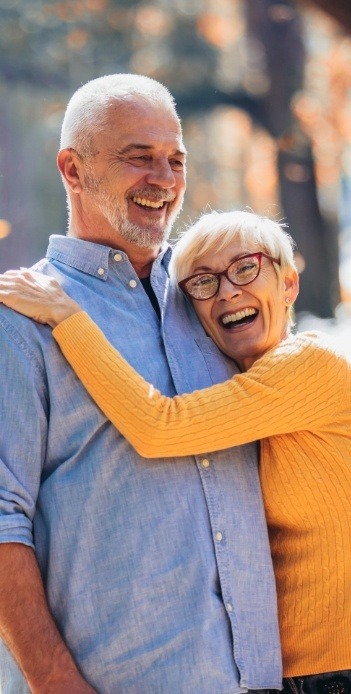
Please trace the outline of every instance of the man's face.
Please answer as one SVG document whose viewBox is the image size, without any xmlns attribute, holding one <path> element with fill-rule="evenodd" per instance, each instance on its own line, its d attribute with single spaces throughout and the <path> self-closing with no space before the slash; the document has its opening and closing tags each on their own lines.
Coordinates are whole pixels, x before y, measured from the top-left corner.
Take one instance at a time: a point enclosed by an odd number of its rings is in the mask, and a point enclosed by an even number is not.
<svg viewBox="0 0 351 694">
<path fill-rule="evenodd" d="M 108 227 L 109 235 L 116 233 L 116 243 L 119 236 L 131 243 L 144 248 L 159 248 L 168 237 L 175 219 L 181 208 L 185 190 L 185 155 L 180 124 L 174 112 L 163 107 L 156 107 L 142 100 L 130 99 L 122 104 L 112 104 L 109 111 L 107 127 L 93 139 L 95 154 L 84 162 L 84 194 L 86 213 L 94 215 L 95 222 L 104 230 Z"/>
</svg>

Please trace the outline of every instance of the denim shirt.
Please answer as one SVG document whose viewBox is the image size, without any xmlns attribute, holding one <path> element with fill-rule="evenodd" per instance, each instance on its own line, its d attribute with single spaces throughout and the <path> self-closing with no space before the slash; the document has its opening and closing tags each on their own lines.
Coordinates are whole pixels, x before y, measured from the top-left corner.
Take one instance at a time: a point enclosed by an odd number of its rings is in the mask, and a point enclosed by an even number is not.
<svg viewBox="0 0 351 694">
<path fill-rule="evenodd" d="M 59 629 L 83 674 L 100 694 L 232 694 L 251 688 L 278 688 L 282 685 L 274 581 L 257 468 L 257 443 L 205 456 L 156 460 L 143 460 L 109 422 L 88 395 L 60 353 L 49 329 L 1 306 L 0 313 L 1 436 L 0 441 L 0 543 L 19 542 L 35 549 L 52 611 Z M 69 237 L 53 236 L 50 241 L 47 258 L 36 265 L 43 273 L 52 275 L 87 310 L 113 344 L 144 377 L 167 395 L 191 391 L 231 377 L 234 367 L 205 334 L 188 302 L 168 280 L 169 248 L 155 261 L 150 279 L 161 309 L 161 322 L 124 252 Z M 0 655 L 0 689 L 3 694 L 19 694 L 29 691 L 8 651 L 3 646 Z"/>
</svg>

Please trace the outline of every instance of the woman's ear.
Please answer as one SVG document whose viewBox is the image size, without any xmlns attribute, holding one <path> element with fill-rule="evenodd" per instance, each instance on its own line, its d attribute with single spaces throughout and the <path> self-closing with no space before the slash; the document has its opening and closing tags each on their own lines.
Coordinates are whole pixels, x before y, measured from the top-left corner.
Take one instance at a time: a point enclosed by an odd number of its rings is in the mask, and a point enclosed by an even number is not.
<svg viewBox="0 0 351 694">
<path fill-rule="evenodd" d="M 73 148 L 66 148 L 59 151 L 57 158 L 57 165 L 60 172 L 70 190 L 75 193 L 80 193 L 82 189 L 83 172 L 82 167 L 82 161 L 79 156 Z"/>
<path fill-rule="evenodd" d="M 293 304 L 297 297 L 299 292 L 299 278 L 298 274 L 296 270 L 291 269 L 286 272 L 284 279 L 284 299 L 288 304 Z"/>
</svg>

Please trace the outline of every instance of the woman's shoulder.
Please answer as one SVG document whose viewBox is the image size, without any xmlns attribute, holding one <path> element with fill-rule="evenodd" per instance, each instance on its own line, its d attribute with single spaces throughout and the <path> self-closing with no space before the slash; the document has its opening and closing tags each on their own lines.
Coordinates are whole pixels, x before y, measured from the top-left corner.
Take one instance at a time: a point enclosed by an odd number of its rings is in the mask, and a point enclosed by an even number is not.
<svg viewBox="0 0 351 694">
<path fill-rule="evenodd" d="M 310 330 L 308 331 L 299 331 L 290 335 L 288 339 L 298 347 L 309 346 L 312 348 L 329 350 L 337 352 L 344 352 L 342 341 L 335 334 L 319 330 Z"/>
<path fill-rule="evenodd" d="M 305 360 L 323 360 L 323 362 L 337 362 L 351 365 L 351 363 L 343 341 L 336 336 L 319 330 L 305 331 L 290 334 L 287 338 L 280 343 L 274 351 L 274 357 L 278 359 L 291 357 L 295 359 L 299 356 Z"/>
</svg>

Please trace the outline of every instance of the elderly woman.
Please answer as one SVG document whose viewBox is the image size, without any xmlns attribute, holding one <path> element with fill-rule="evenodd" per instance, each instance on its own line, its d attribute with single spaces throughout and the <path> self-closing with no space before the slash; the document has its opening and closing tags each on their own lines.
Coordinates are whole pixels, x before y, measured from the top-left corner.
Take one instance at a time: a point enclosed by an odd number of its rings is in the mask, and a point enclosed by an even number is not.
<svg viewBox="0 0 351 694">
<path fill-rule="evenodd" d="M 230 381 L 190 394 L 167 399 L 142 379 L 109 344 L 99 330 L 77 304 L 67 297 L 55 281 L 28 273 L 5 275 L 0 286 L 0 301 L 54 328 L 53 334 L 69 362 L 102 410 L 143 456 L 152 457 L 207 453 L 206 464 L 211 465 L 210 451 L 261 439 L 260 471 L 277 586 L 284 671 L 284 688 L 294 694 L 342 694 L 351 691 L 351 366 L 323 334 L 291 334 L 291 309 L 298 292 L 298 280 L 290 237 L 278 224 L 245 211 L 205 215 L 183 235 L 175 250 L 173 265 L 174 276 L 192 304 L 209 337 L 238 364 L 241 372 Z"/>
</svg>

